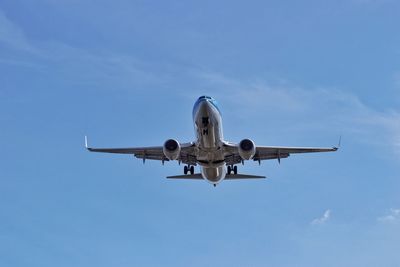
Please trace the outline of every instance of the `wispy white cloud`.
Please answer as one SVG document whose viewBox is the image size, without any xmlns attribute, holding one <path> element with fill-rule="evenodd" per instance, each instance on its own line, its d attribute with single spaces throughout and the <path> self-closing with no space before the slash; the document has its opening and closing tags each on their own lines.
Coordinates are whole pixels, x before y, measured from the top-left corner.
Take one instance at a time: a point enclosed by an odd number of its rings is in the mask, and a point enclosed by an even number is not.
<svg viewBox="0 0 400 267">
<path fill-rule="evenodd" d="M 0 9 L 0 42 L 13 49 L 20 50 L 27 52 L 34 53 L 35 55 L 39 51 L 33 46 L 30 43 L 27 39 L 23 31 L 20 27 L 7 17 L 5 13 Z"/>
<path fill-rule="evenodd" d="M 68 79 L 70 75 L 72 80 L 88 83 L 96 82 L 101 84 L 105 79 L 115 86 L 128 87 L 133 84 L 145 84 L 154 83 L 158 84 L 168 79 L 168 75 L 156 74 L 152 68 L 145 62 L 139 60 L 129 55 L 124 55 L 112 53 L 98 53 L 77 47 L 72 46 L 66 43 L 57 41 L 33 41 L 28 39 L 23 29 L 11 19 L 0 8 L 0 44 L 16 52 L 22 52 L 25 54 L 15 53 L 11 53 L 0 58 L 0 64 L 26 67 L 43 68 L 43 66 L 52 66 L 50 71 L 55 72 L 59 72 Z"/>
<path fill-rule="evenodd" d="M 39 70 L 44 67 L 43 66 L 37 62 L 27 61 L 16 59 L 0 58 L 0 64 L 5 64 L 11 66 L 23 67 L 28 68 L 34 68 L 38 70 Z"/>
<path fill-rule="evenodd" d="M 400 88 L 400 72 L 395 72 L 397 73 L 394 73 L 393 77 L 395 85 L 396 85 L 396 87 Z M 397 54 L 400 54 L 400 50 L 399 53 Z"/>
<path fill-rule="evenodd" d="M 314 225 L 319 225 L 323 224 L 329 220 L 331 216 L 331 210 L 329 209 L 327 210 L 326 210 L 322 216 L 322 217 L 317 218 L 312 221 L 311 224 Z"/>
<path fill-rule="evenodd" d="M 392 208 L 387 215 L 380 217 L 377 218 L 378 221 L 384 223 L 393 223 L 400 222 L 400 209 L 396 209 Z"/>
<path fill-rule="evenodd" d="M 213 94 L 230 102 L 239 108 L 244 107 L 240 112 L 249 116 L 276 114 L 293 118 L 299 118 L 302 123 L 296 127 L 303 125 L 310 131 L 329 129 L 336 129 L 339 134 L 357 136 L 357 141 L 387 149 L 400 155 L 400 110 L 378 110 L 367 105 L 355 94 L 335 88 L 305 88 L 293 85 L 286 81 L 282 81 L 272 84 L 267 81 L 259 80 L 251 80 L 244 81 L 227 77 L 217 73 L 199 73 L 198 76 L 205 84 L 214 89 Z"/>
<path fill-rule="evenodd" d="M 7 17 L 0 8 L 0 44 L 16 52 L 3 55 L 0 59 L 0 64 L 13 66 L 34 68 L 36 70 L 43 70 L 51 72 L 55 74 L 59 73 L 64 78 L 76 83 L 103 85 L 107 86 L 112 90 L 118 90 L 129 88 L 136 88 L 136 90 L 141 90 L 141 85 L 155 84 L 159 85 L 169 79 L 169 73 L 164 73 L 155 72 L 152 65 L 145 62 L 141 61 L 130 55 L 117 54 L 113 52 L 109 53 L 106 52 L 98 53 L 77 47 L 58 41 L 51 41 L 33 42 L 27 39 L 22 29 Z"/>
<path fill-rule="evenodd" d="M 353 0 L 355 3 L 360 4 L 372 4 L 379 5 L 391 3 L 395 3 L 397 1 L 393 0 Z"/>
</svg>

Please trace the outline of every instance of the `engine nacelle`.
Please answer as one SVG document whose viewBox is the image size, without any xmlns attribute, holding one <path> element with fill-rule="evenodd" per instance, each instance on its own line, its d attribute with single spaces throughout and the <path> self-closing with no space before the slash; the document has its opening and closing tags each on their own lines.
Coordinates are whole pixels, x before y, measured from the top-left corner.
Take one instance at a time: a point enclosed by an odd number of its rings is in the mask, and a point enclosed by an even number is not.
<svg viewBox="0 0 400 267">
<path fill-rule="evenodd" d="M 181 148 L 179 142 L 173 139 L 169 139 L 164 143 L 163 148 L 163 152 L 166 158 L 167 158 L 170 160 L 174 160 L 178 159 L 180 154 Z"/>
<path fill-rule="evenodd" d="M 256 147 L 253 141 L 249 139 L 243 139 L 239 144 L 239 153 L 240 157 L 244 160 L 248 160 L 253 158 L 256 152 Z"/>
</svg>

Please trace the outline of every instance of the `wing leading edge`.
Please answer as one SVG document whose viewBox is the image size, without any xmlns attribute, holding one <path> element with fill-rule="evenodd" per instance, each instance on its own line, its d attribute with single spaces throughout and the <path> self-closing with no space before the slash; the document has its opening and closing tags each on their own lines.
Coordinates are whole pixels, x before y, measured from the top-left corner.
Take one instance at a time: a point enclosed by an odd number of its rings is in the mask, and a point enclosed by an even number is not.
<svg viewBox="0 0 400 267">
<path fill-rule="evenodd" d="M 140 147 L 116 148 L 93 148 L 88 146 L 87 138 L 85 135 L 85 146 L 88 151 L 93 152 L 107 153 L 124 154 L 131 154 L 138 158 L 143 159 L 143 161 L 147 159 L 152 160 L 169 161 L 169 159 L 165 157 L 162 146 Z M 180 161 L 186 164 L 196 165 L 195 159 L 193 159 L 194 155 L 193 156 L 194 144 L 192 143 L 182 143 L 181 146 Z"/>
</svg>

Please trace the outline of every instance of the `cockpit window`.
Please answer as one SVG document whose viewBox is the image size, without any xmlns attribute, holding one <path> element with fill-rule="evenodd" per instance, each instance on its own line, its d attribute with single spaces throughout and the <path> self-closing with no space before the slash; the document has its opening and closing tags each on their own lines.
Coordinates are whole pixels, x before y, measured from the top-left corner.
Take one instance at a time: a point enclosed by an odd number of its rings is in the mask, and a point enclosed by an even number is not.
<svg viewBox="0 0 400 267">
<path fill-rule="evenodd" d="M 208 96 L 202 96 L 198 98 L 200 99 L 198 100 L 205 99 L 212 99 L 212 97 Z"/>
</svg>

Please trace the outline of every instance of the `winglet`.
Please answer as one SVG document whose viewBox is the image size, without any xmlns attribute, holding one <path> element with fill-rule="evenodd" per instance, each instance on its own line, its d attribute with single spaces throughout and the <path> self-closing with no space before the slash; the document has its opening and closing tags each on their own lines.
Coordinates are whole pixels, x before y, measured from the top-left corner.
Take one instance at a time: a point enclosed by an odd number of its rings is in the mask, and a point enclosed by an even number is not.
<svg viewBox="0 0 400 267">
<path fill-rule="evenodd" d="M 88 149 L 88 144 L 87 137 L 85 134 L 85 148 Z"/>
<path fill-rule="evenodd" d="M 341 137 L 340 135 L 338 145 L 333 147 L 336 151 L 337 150 L 340 148 L 341 144 Z"/>
</svg>

